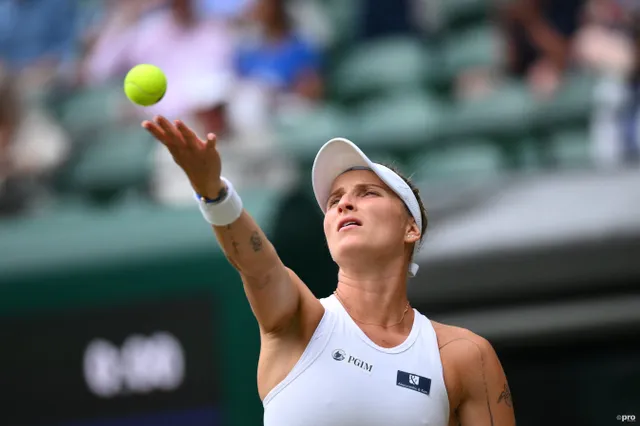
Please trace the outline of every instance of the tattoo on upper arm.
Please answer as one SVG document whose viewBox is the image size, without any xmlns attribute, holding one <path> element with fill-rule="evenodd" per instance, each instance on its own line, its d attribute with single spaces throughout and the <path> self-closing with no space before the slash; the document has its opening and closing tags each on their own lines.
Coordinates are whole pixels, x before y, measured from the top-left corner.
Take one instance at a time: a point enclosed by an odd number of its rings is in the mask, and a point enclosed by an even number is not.
<svg viewBox="0 0 640 426">
<path fill-rule="evenodd" d="M 490 418 L 491 426 L 494 426 L 493 414 L 492 413 L 489 398 L 489 396 L 487 384 L 485 373 L 484 357 L 482 356 L 482 352 L 480 352 L 481 364 L 482 373 L 483 381 L 485 389 L 485 393 L 487 405 L 487 407 L 489 414 Z M 480 349 L 479 346 L 478 349 Z"/>
<path fill-rule="evenodd" d="M 456 409 L 454 410 L 454 414 L 456 418 L 456 420 L 457 426 L 462 426 L 461 423 L 458 409 Z"/>
<path fill-rule="evenodd" d="M 255 231 L 251 234 L 250 241 L 250 242 L 254 252 L 258 252 L 262 250 L 262 248 L 263 244 L 262 239 L 257 231 Z"/>
<path fill-rule="evenodd" d="M 458 338 L 450 341 L 446 343 L 439 347 L 439 350 L 441 350 L 446 346 L 454 341 L 463 340 L 469 341 L 469 342 L 474 344 L 478 349 L 480 357 L 481 363 L 481 369 L 487 407 L 490 420 L 490 425 L 494 426 L 493 414 L 491 409 L 488 388 L 485 373 L 485 363 L 481 348 L 477 343 L 469 339 L 465 338 Z M 459 417 L 458 418 L 458 422 L 460 422 Z"/>
<path fill-rule="evenodd" d="M 512 407 L 512 399 L 511 392 L 507 383 L 506 384 L 505 382 L 503 391 L 501 392 L 497 401 L 497 403 L 499 403 L 503 401 L 507 406 Z"/>
</svg>

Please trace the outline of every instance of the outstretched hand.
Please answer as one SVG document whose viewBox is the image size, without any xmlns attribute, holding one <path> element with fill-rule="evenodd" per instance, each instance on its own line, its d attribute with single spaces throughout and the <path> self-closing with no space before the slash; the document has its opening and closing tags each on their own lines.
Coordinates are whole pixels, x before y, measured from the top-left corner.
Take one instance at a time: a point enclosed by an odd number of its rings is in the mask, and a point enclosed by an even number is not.
<svg viewBox="0 0 640 426">
<path fill-rule="evenodd" d="M 216 147 L 216 136 L 212 133 L 208 134 L 206 140 L 201 140 L 194 132 L 180 120 L 176 120 L 172 123 L 164 117 L 156 116 L 152 121 L 146 120 L 142 122 L 142 126 L 167 148 L 175 161 L 183 170 L 189 179 L 194 190 L 199 194 L 208 198 L 216 198 L 224 185 L 221 180 L 221 159 Z"/>
</svg>

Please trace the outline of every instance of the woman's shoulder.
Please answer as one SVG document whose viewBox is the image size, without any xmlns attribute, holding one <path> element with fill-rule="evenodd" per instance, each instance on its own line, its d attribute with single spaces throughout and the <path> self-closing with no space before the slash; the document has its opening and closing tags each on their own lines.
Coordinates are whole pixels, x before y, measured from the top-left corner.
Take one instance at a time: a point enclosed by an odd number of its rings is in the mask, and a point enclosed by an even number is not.
<svg viewBox="0 0 640 426">
<path fill-rule="evenodd" d="M 441 351 L 445 347 L 458 341 L 457 346 L 473 345 L 479 347 L 485 347 L 490 344 L 485 338 L 465 328 L 445 324 L 430 320 L 436 334 L 438 342 L 438 346 Z"/>
</svg>

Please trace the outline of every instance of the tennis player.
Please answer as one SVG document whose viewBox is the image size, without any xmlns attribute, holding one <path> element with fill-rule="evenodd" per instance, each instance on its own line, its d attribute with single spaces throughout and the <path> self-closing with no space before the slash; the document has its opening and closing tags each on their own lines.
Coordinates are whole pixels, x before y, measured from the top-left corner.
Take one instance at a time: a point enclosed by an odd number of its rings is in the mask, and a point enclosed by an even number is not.
<svg viewBox="0 0 640 426">
<path fill-rule="evenodd" d="M 295 273 L 286 267 L 257 224 L 243 208 L 242 200 L 230 181 L 221 176 L 222 164 L 213 133 L 202 141 L 182 121 L 170 122 L 161 116 L 141 124 L 167 148 L 189 178 L 195 192 L 195 198 L 205 219 L 211 224 L 228 260 L 240 273 L 248 300 L 259 324 L 261 341 L 257 380 L 258 392 L 264 405 L 264 426 L 513 426 L 515 422 L 510 390 L 500 362 L 489 341 L 467 330 L 434 322 L 411 307 L 407 299 L 407 282 L 419 269 L 412 260 L 427 226 L 426 213 L 416 189 L 394 170 L 372 162 L 353 142 L 340 138 L 331 140 L 320 149 L 313 165 L 312 180 L 315 196 L 324 215 L 324 230 L 331 255 L 339 267 L 337 288 L 330 297 L 318 300 Z"/>
</svg>

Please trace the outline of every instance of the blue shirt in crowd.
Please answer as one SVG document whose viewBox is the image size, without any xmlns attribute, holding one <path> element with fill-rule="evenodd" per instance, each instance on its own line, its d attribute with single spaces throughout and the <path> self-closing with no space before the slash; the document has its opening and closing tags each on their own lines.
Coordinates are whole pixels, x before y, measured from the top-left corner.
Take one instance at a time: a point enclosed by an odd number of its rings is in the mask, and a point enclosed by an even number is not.
<svg viewBox="0 0 640 426">
<path fill-rule="evenodd" d="M 286 90 L 291 88 L 300 74 L 305 71 L 311 70 L 319 72 L 321 59 L 320 54 L 313 46 L 300 38 L 292 35 L 276 44 L 267 44 L 263 42 L 243 46 L 239 50 L 236 63 L 238 73 L 242 77 L 261 81 L 273 87 Z"/>
<path fill-rule="evenodd" d="M 78 1 L 72 0 L 2 0 L 0 4 L 0 60 L 7 63 L 10 67 L 18 69 L 32 64 L 41 58 L 49 57 L 56 60 L 63 61 L 71 59 L 75 53 L 77 8 Z"/>
</svg>

